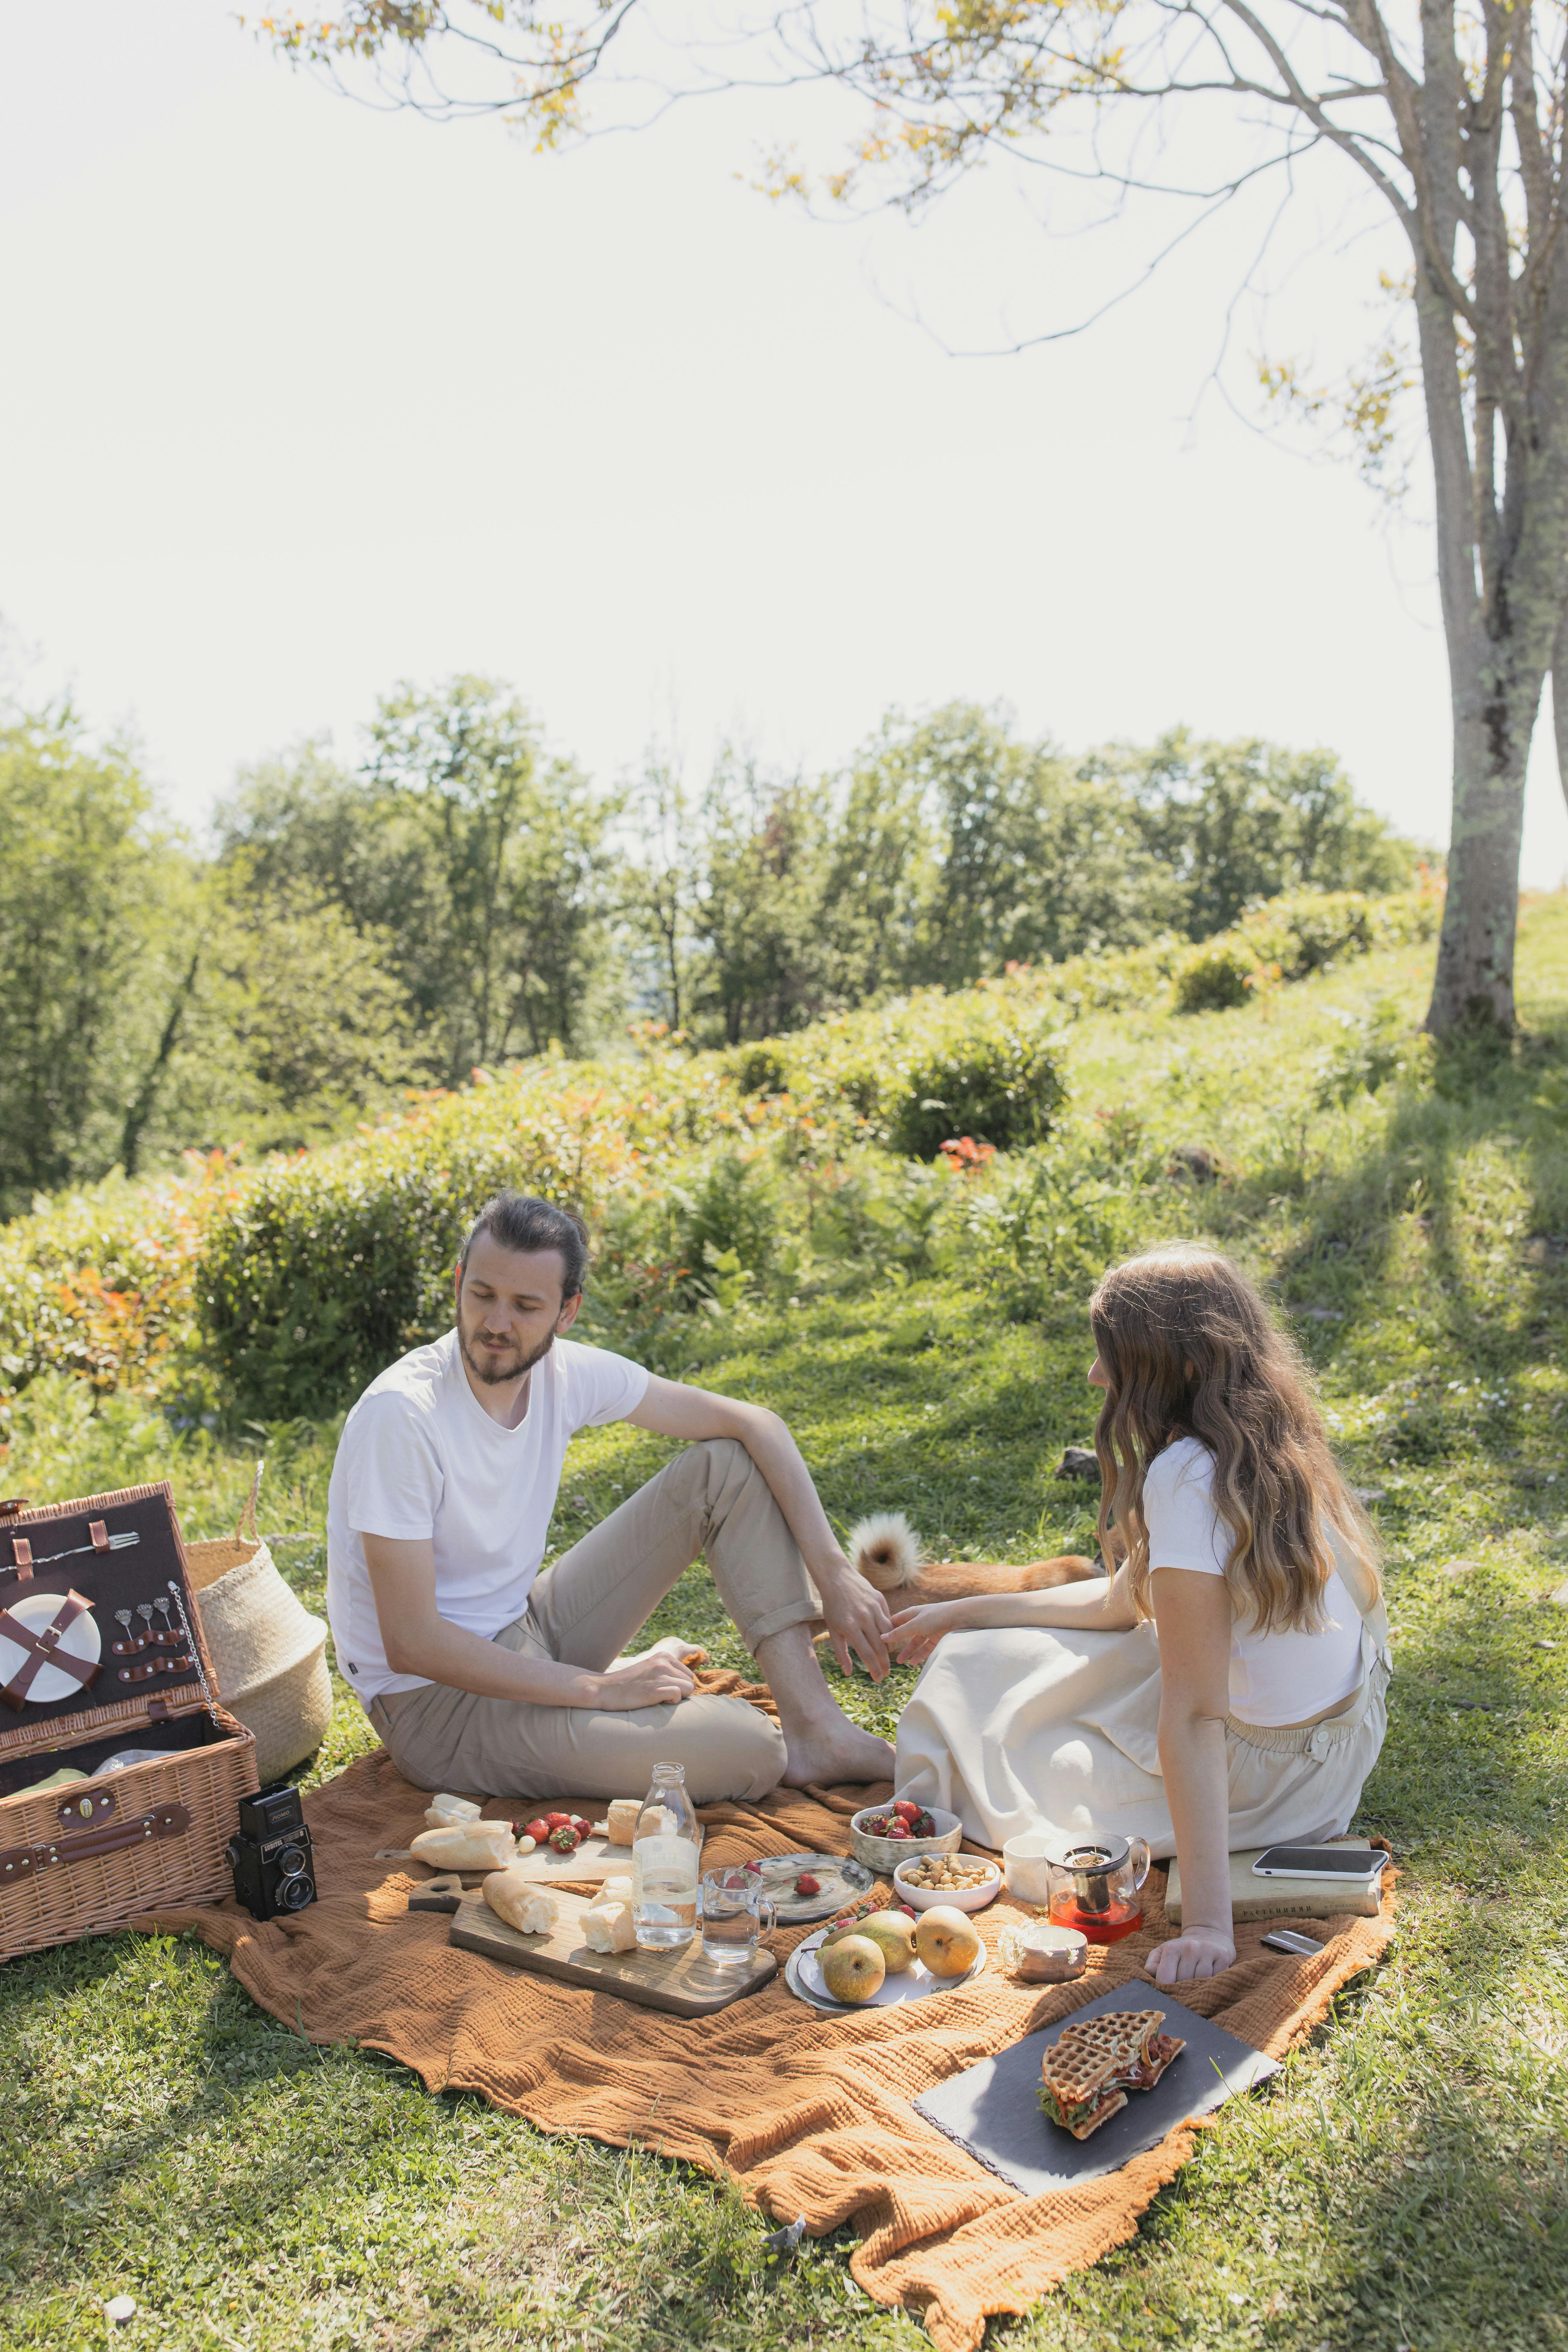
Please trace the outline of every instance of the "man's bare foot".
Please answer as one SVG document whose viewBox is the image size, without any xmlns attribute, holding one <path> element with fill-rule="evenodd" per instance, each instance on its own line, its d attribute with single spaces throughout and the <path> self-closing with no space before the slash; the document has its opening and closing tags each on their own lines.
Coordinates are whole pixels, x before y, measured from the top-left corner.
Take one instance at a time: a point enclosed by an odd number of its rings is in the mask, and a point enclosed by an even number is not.
<svg viewBox="0 0 1568 2352">
<path fill-rule="evenodd" d="M 817 1722 L 803 1731 L 785 1728 L 786 1763 L 783 1785 L 800 1787 L 814 1784 L 820 1786 L 892 1780 L 896 1755 L 890 1743 L 862 1729 L 840 1715 L 837 1721 Z"/>
</svg>

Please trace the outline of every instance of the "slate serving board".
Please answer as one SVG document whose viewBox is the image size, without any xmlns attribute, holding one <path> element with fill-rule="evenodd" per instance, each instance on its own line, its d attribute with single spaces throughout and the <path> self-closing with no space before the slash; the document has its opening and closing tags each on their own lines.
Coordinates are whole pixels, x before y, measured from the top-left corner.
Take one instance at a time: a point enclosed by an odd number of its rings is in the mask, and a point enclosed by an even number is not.
<svg viewBox="0 0 1568 2352">
<path fill-rule="evenodd" d="M 917 2097 L 914 2110 L 1027 2197 L 1079 2186 L 1106 2176 L 1160 2142 L 1173 2126 L 1192 2116 L 1209 2113 L 1236 2093 L 1249 2089 L 1280 2071 L 1275 2061 L 1192 2011 L 1165 1990 L 1147 1981 L 1124 1984 Z M 1126 2105 L 1083 2142 L 1047 2119 L 1037 2104 L 1044 2053 L 1067 2025 L 1110 2011 L 1163 2009 L 1164 2032 L 1185 2039 L 1186 2047 L 1149 2093 L 1130 2093 Z"/>
</svg>

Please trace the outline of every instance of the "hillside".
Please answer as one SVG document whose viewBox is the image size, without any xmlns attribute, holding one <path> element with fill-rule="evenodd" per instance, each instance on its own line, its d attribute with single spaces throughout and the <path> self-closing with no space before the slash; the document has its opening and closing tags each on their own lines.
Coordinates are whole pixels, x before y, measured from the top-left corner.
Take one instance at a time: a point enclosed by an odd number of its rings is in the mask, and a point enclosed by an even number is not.
<svg viewBox="0 0 1568 2352">
<path fill-rule="evenodd" d="M 269 1456 L 263 1520 L 300 1591 L 320 1606 L 326 1474 L 353 1369 L 379 1328 L 349 1299 L 331 1328 L 284 1320 L 291 1299 L 324 1314 L 339 1288 L 398 1290 L 389 1311 L 417 1328 L 478 1178 L 514 1155 L 588 1197 L 603 1247 L 593 1331 L 672 1370 L 785 1412 L 841 1528 L 867 1507 L 902 1507 L 941 1551 L 1014 1559 L 1092 1541 L 1092 1490 L 1052 1475 L 1061 1447 L 1092 1427 L 1084 1298 L 1105 1259 L 1160 1233 L 1213 1237 L 1263 1278 L 1317 1370 L 1331 1428 L 1385 1541 L 1396 1659 L 1389 1739 L 1360 1821 L 1390 1837 L 1404 1874 L 1402 1933 L 1389 1964 L 1341 2000 L 1332 2028 L 1292 2057 L 1277 2096 L 1231 2105 L 1129 2245 L 1003 2332 L 1018 2352 L 1163 2345 L 1540 2349 L 1568 2330 L 1568 1874 L 1565 1864 L 1568 1509 L 1562 1438 L 1568 1404 L 1568 898 L 1527 903 L 1519 955 L 1526 1033 L 1508 1055 L 1433 1050 L 1416 1035 L 1433 949 L 1404 918 L 1292 979 L 1280 955 L 1236 959 L 1241 1003 L 1177 1011 L 1184 948 L 1058 968 L 795 1039 L 766 1070 L 647 1044 L 627 1064 L 542 1068 L 414 1107 L 396 1128 L 289 1163 L 208 1166 L 177 1186 L 110 1189 L 47 1209 L 0 1236 L 11 1417 L 4 1484 L 39 1499 L 167 1474 L 194 1533 L 232 1525 L 257 1449 Z M 102 2343 L 94 2299 L 125 2287 L 153 2311 L 171 2352 L 222 2341 L 284 2351 L 363 2341 L 368 2297 L 386 2345 L 914 2349 L 917 2320 L 874 2311 L 848 2281 L 845 2238 L 825 2240 L 783 2277 L 762 2270 L 757 2219 L 677 2165 L 540 2136 L 360 2052 L 314 2050 L 252 2007 L 203 1948 L 122 1937 L 0 1970 L 0 2073 L 16 2087 L 1 2126 L 0 2268 L 7 2344 L 57 2347 Z M 936 1050 L 982 1077 L 1002 1066 L 975 1039 L 1033 1054 L 1048 1131 L 984 1154 L 905 1157 L 883 1132 Z M 552 1541 L 563 1548 L 669 1450 L 624 1426 L 587 1433 L 574 1445 Z M 741 1662 L 702 1571 L 691 1571 L 655 1622 Z M 372 1744 L 344 1692 L 319 1774 Z M 862 1720 L 889 1728 L 911 1676 L 846 1698 Z M 23 1360 L 28 1297 L 54 1301 L 49 1345 Z M 329 1369 L 303 1404 L 300 1329 Z"/>
</svg>

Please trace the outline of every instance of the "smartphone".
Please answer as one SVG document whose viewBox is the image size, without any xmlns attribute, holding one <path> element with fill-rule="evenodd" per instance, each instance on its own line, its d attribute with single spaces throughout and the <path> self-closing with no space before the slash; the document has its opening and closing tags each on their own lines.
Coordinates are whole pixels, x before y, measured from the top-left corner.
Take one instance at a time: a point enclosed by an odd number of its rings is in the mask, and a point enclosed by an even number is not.
<svg viewBox="0 0 1568 2352">
<path fill-rule="evenodd" d="M 1323 1846 L 1279 1846 L 1268 1848 L 1253 1864 L 1253 1874 L 1261 1877 L 1302 1878 L 1339 1877 L 1367 1883 L 1380 1874 L 1388 1858 L 1380 1849 L 1345 1845 Z"/>
<path fill-rule="evenodd" d="M 1267 1947 L 1289 1955 L 1300 1956 L 1314 1956 L 1324 1948 L 1322 1943 L 1294 1930 L 1279 1927 L 1264 1935 L 1260 1941 Z"/>
</svg>

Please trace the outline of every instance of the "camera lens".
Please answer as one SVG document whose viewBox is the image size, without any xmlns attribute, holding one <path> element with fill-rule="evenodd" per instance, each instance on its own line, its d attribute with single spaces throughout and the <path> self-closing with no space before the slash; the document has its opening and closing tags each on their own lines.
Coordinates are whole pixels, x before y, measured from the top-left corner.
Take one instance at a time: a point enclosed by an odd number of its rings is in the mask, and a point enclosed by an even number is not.
<svg viewBox="0 0 1568 2352">
<path fill-rule="evenodd" d="M 279 1897 L 283 1906 L 291 1911 L 305 1907 L 313 1898 L 315 1892 L 313 1882 L 308 1877 L 300 1875 L 286 1879 L 279 1888 Z"/>
<path fill-rule="evenodd" d="M 308 1856 L 304 1849 L 297 1845 L 289 1845 L 281 1849 L 277 1857 L 277 1866 L 283 1877 L 295 1877 L 305 1872 L 308 1867 Z"/>
</svg>

